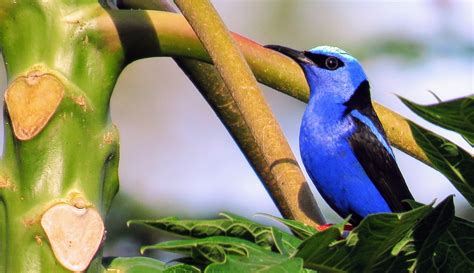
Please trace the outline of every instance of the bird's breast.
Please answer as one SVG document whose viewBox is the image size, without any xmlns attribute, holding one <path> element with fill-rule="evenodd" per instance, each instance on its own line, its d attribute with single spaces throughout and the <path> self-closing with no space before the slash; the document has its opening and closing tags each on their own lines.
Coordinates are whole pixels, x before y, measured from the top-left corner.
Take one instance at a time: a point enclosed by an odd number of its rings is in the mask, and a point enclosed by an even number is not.
<svg viewBox="0 0 474 273">
<path fill-rule="evenodd" d="M 343 152 L 339 147 L 343 142 L 347 142 L 349 137 L 355 129 L 354 124 L 350 118 L 341 118 L 344 116 L 340 113 L 332 113 L 330 117 L 326 115 L 306 111 L 303 117 L 300 130 L 300 144 L 312 146 L 317 146 L 318 150 L 322 149 L 328 152 Z"/>
</svg>

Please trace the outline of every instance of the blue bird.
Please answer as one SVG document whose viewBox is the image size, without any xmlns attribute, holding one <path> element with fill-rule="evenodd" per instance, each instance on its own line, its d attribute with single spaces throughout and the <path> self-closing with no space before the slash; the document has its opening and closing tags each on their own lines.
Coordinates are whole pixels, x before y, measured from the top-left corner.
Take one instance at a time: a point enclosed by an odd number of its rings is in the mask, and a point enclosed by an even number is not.
<svg viewBox="0 0 474 273">
<path fill-rule="evenodd" d="M 400 212 L 409 208 L 402 200 L 413 198 L 396 163 L 395 158 L 384 131 L 371 103 L 369 82 L 358 60 L 339 48 L 323 46 L 302 52 L 281 46 L 270 45 L 266 46 L 295 60 L 303 69 L 310 88 L 309 101 L 302 120 L 300 131 L 300 151 L 305 168 L 316 187 L 328 204 L 341 216 L 345 218 L 351 215 L 350 223 L 357 224 L 369 214 L 378 213 Z"/>
</svg>

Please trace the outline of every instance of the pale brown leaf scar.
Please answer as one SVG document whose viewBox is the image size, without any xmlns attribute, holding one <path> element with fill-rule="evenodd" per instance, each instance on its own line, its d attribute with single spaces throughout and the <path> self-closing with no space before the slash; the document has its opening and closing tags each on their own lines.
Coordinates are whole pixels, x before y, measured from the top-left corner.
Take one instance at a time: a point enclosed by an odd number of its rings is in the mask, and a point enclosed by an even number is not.
<svg viewBox="0 0 474 273">
<path fill-rule="evenodd" d="M 38 134 L 45 126 L 55 112 L 64 95 L 64 86 L 58 78 L 51 74 L 46 74 L 39 71 L 32 71 L 26 76 L 19 77 L 13 81 L 5 93 L 5 99 L 10 116 L 12 121 L 14 133 L 17 138 L 21 140 L 29 140 Z"/>
<path fill-rule="evenodd" d="M 102 242 L 105 232 L 103 221 L 99 213 L 94 208 L 80 208 L 67 204 L 57 204 L 46 211 L 42 217 L 41 221 L 41 225 L 46 234 L 56 258 L 63 266 L 69 270 L 76 272 L 85 271 L 94 257 Z"/>
</svg>

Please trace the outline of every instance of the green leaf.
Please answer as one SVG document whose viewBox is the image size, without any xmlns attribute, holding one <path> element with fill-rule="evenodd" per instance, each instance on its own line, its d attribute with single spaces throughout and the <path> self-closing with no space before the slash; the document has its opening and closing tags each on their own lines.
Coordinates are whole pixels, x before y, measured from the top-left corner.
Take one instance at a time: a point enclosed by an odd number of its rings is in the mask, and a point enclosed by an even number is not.
<svg viewBox="0 0 474 273">
<path fill-rule="evenodd" d="M 406 270 L 413 262 L 405 254 L 405 248 L 412 239 L 407 235 L 411 234 L 418 221 L 428 214 L 433 209 L 429 206 L 424 206 L 408 212 L 393 214 L 376 214 L 366 217 L 348 236 L 345 240 L 337 240 L 341 235 L 341 229 L 336 227 L 332 227 L 311 237 L 302 244 L 295 256 L 303 258 L 305 262 L 305 267 L 326 272 L 406 272 Z"/>
<path fill-rule="evenodd" d="M 230 273 L 302 273 L 309 272 L 303 268 L 303 260 L 299 258 L 292 259 L 288 258 L 284 259 L 284 258 L 273 259 L 266 256 L 258 257 L 251 256 L 251 257 L 230 255 L 224 263 L 217 264 L 212 264 L 207 267 L 205 273 L 224 273 L 222 272 Z M 265 259 L 261 258 L 265 257 Z"/>
<path fill-rule="evenodd" d="M 138 224 L 160 229 L 180 235 L 195 238 L 204 238 L 214 236 L 226 236 L 244 239 L 254 243 L 268 250 L 274 250 L 284 255 L 289 256 L 296 252 L 296 248 L 301 244 L 301 240 L 292 235 L 285 232 L 277 228 L 265 226 L 240 216 L 229 213 L 219 214 L 227 219 L 201 220 L 181 220 L 173 217 L 169 217 L 157 220 L 135 220 L 129 221 L 129 224 Z"/>
<path fill-rule="evenodd" d="M 334 243 L 337 244 L 338 239 L 341 237 L 341 233 L 339 229 L 335 227 L 331 227 L 321 232 L 317 233 L 305 241 L 301 244 L 298 251 L 295 255 L 295 257 L 300 257 L 304 259 L 304 265 L 309 268 L 326 272 L 346 272 L 343 268 L 339 268 L 331 263 L 327 263 L 325 258 L 322 257 L 323 254 L 327 256 L 333 251 L 330 246 Z"/>
<path fill-rule="evenodd" d="M 474 267 L 474 228 L 472 223 L 454 217 L 453 197 L 451 195 L 433 209 L 430 205 L 422 205 L 413 201 L 409 204 L 416 209 L 404 213 L 376 214 L 368 216 L 346 238 L 342 239 L 346 220 L 321 232 L 317 232 L 303 242 L 299 239 L 274 227 L 266 227 L 270 232 L 273 244 L 271 250 L 245 239 L 228 236 L 212 236 L 204 238 L 171 241 L 143 247 L 142 251 L 155 249 L 182 253 L 188 257 L 180 259 L 196 265 L 206 272 L 295 272 L 299 273 L 320 272 L 342 273 L 347 272 L 384 272 L 453 273 L 471 272 Z M 221 219 L 235 222 L 248 226 L 255 223 L 245 218 L 231 214 L 220 214 L 228 219 Z M 289 221 L 293 225 L 299 227 L 298 223 Z M 164 220 L 178 220 L 171 217 Z"/>
<path fill-rule="evenodd" d="M 455 131 L 463 136 L 469 143 L 472 147 L 474 144 L 474 95 L 466 97 L 452 100 L 436 104 L 428 105 L 420 105 L 401 97 L 399 97 L 404 104 L 419 116 L 437 125 L 447 129 Z"/>
<path fill-rule="evenodd" d="M 432 260 L 433 265 L 429 272 L 444 273 L 444 272 L 451 273 L 455 273 L 474 272 L 474 223 L 457 217 L 455 217 L 448 230 L 440 239 L 435 252 L 436 254 Z"/>
<path fill-rule="evenodd" d="M 129 224 L 136 224 L 148 226 L 173 233 L 179 235 L 197 238 L 204 238 L 212 236 L 225 236 L 241 238 L 255 243 L 265 248 L 270 250 L 274 245 L 273 237 L 271 228 L 251 221 L 245 218 L 231 214 L 222 213 L 221 216 L 227 217 L 225 219 L 203 220 L 185 220 L 174 218 L 165 218 L 157 220 L 135 220 L 129 221 Z"/>
<path fill-rule="evenodd" d="M 473 156 L 453 143 L 409 121 L 412 133 L 417 143 L 423 150 L 435 168 L 445 175 L 451 182 L 468 201 L 474 207 L 474 160 Z"/>
<path fill-rule="evenodd" d="M 168 266 L 164 263 L 158 260 L 150 258 L 144 257 L 116 257 L 111 260 L 106 258 L 104 262 L 106 265 L 106 273 L 114 273 L 118 272 L 123 273 L 197 273 L 202 272 L 197 268 L 189 265 L 183 264 L 179 264 L 171 266 Z"/>
<path fill-rule="evenodd" d="M 455 273 L 474 272 L 474 246 L 474 223 L 458 217 L 454 217 L 445 234 L 439 238 L 434 257 L 431 260 L 431 268 L 426 271 L 429 272 L 434 272 L 439 273 L 450 272 Z M 409 203 L 412 208 L 416 208 L 424 205 L 409 199 Z"/>
<path fill-rule="evenodd" d="M 416 254 L 415 264 L 412 269 L 416 268 L 416 272 L 428 272 L 432 265 L 432 261 L 433 255 L 440 239 L 447 231 L 454 218 L 454 209 L 453 196 L 449 196 L 432 211 L 418 223 L 413 232 L 414 246 L 413 250 Z"/>
<path fill-rule="evenodd" d="M 300 239 L 304 240 L 310 237 L 318 232 L 318 230 L 312 227 L 300 222 L 293 220 L 281 218 L 266 214 L 258 214 L 267 217 L 281 223 L 285 225 Z"/>
<path fill-rule="evenodd" d="M 259 224 L 248 219 L 231 213 L 226 212 L 224 213 L 220 213 L 220 215 L 226 217 L 227 219 L 249 225 L 259 225 L 263 228 L 270 228 L 273 240 L 273 245 L 272 250 L 276 249 L 281 254 L 286 256 L 290 256 L 294 254 L 302 241 L 296 237 L 285 232 L 275 227 L 267 227 L 263 225 Z M 293 222 L 298 223 L 297 220 Z M 287 221 L 293 221 L 292 219 Z M 264 213 L 260 215 L 265 215 Z M 269 215 L 268 215 L 270 217 L 274 217 Z M 299 223 L 301 225 L 305 224 Z"/>
<path fill-rule="evenodd" d="M 293 259 L 267 250 L 249 241 L 237 238 L 218 236 L 208 237 L 210 238 L 199 239 L 181 240 L 165 242 L 150 246 L 143 247 L 142 252 L 151 249 L 155 249 L 180 253 L 190 256 L 195 260 L 209 264 L 205 272 L 308 272 L 303 269 L 303 263 L 301 259 L 297 258 Z"/>
<path fill-rule="evenodd" d="M 226 254 L 248 255 L 249 250 L 253 248 L 267 250 L 249 241 L 237 238 L 220 236 L 215 236 L 206 238 L 198 239 L 177 240 L 164 242 L 149 246 L 141 247 L 142 252 L 153 249 L 175 252 L 190 256 L 196 253 L 205 253 L 202 257 L 211 262 L 224 262 Z M 198 250 L 198 252 L 194 251 Z"/>
<path fill-rule="evenodd" d="M 280 254 L 281 254 L 288 257 L 293 255 L 297 250 L 302 241 L 299 239 L 280 230 L 276 228 L 272 227 L 271 230 L 272 230 L 272 234 L 275 246 Z"/>
</svg>

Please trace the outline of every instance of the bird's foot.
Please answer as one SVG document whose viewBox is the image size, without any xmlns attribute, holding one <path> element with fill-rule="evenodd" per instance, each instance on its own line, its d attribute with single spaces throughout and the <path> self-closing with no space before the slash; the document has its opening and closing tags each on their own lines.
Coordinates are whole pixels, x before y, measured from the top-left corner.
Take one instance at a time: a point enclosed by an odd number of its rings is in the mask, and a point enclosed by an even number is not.
<svg viewBox="0 0 474 273">
<path fill-rule="evenodd" d="M 322 224 L 324 225 L 320 225 L 316 227 L 317 230 L 321 232 L 324 231 L 334 225 L 335 224 Z M 351 224 L 346 224 L 344 227 L 344 231 L 352 231 L 353 227 Z"/>
<path fill-rule="evenodd" d="M 354 227 L 350 224 L 346 224 L 345 226 L 344 224 L 344 230 L 340 239 L 345 239 L 347 237 Z M 329 228 L 335 224 L 323 224 L 325 225 L 320 225 L 315 228 L 320 232 L 327 230 Z"/>
</svg>

